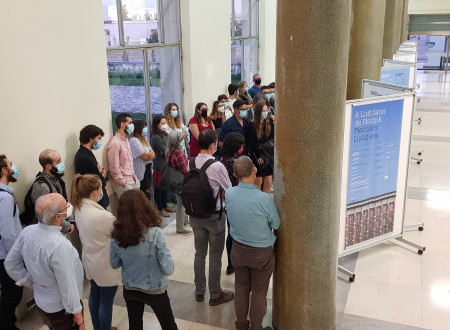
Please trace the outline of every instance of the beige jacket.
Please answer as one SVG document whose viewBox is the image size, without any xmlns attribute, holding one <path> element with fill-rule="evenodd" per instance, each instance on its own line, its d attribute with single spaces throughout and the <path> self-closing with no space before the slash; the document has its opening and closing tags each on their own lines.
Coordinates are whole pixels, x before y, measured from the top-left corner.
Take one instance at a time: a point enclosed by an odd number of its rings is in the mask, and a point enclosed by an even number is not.
<svg viewBox="0 0 450 330">
<path fill-rule="evenodd" d="M 75 210 L 75 219 L 79 232 L 80 239 L 82 243 L 82 263 L 85 270 L 86 278 L 89 280 L 93 279 L 98 286 L 115 286 L 121 284 L 121 269 L 113 270 L 110 265 L 110 254 L 111 234 L 115 217 L 109 212 L 105 210 L 97 203 L 89 199 L 83 199 L 80 210 Z"/>
</svg>

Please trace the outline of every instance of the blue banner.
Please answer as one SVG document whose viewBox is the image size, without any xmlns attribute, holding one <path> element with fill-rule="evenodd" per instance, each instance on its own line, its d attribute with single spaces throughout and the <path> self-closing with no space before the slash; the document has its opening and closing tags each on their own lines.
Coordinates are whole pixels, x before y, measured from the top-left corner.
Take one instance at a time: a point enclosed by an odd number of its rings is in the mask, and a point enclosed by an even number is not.
<svg viewBox="0 0 450 330">
<path fill-rule="evenodd" d="M 352 107 L 352 116 L 350 146 L 347 195 L 347 205 L 375 197 L 394 192 L 397 190 L 397 183 L 403 111 L 404 101 L 402 100 L 391 101 L 357 106 Z"/>
</svg>

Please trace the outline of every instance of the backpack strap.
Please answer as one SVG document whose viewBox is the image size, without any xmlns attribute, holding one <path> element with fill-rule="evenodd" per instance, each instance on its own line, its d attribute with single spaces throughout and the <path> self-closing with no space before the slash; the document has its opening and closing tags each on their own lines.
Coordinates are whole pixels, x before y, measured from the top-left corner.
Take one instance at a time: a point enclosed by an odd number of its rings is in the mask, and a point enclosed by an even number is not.
<svg viewBox="0 0 450 330">
<path fill-rule="evenodd" d="M 196 157 L 192 158 L 191 158 L 189 162 L 189 170 L 196 169 L 195 161 Z"/>
<path fill-rule="evenodd" d="M 16 204 L 15 200 L 13 195 L 14 203 L 13 217 L 15 217 L 17 210 L 17 202 Z M 0 187 L 0 192 L 4 192 L 10 194 L 12 197 L 12 194 L 11 194 L 7 191 L 1 188 Z"/>
<path fill-rule="evenodd" d="M 210 159 L 206 161 L 203 165 L 200 170 L 202 171 L 206 171 L 209 166 L 216 162 L 216 160 L 214 159 Z"/>
</svg>

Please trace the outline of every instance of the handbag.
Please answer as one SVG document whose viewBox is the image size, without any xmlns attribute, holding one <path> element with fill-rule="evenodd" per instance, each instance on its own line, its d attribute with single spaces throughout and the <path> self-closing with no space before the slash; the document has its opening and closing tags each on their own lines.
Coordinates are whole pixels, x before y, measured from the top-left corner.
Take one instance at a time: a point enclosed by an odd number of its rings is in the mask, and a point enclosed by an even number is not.
<svg viewBox="0 0 450 330">
<path fill-rule="evenodd" d="M 159 189 L 169 192 L 180 194 L 181 189 L 184 178 L 184 174 L 179 171 L 174 169 L 170 167 L 170 163 L 173 151 L 172 151 L 169 157 L 169 161 L 168 162 L 169 166 L 164 170 L 161 180 L 158 186 Z"/>
</svg>

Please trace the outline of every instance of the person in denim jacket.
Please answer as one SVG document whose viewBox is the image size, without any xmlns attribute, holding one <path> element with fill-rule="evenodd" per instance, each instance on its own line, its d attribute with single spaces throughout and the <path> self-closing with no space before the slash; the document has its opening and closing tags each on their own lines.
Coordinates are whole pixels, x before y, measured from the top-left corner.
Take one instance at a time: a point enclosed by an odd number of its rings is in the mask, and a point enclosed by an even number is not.
<svg viewBox="0 0 450 330">
<path fill-rule="evenodd" d="M 143 329 L 143 314 L 145 305 L 150 305 L 158 319 L 163 330 L 169 330 L 178 329 L 173 314 L 167 292 L 168 282 L 168 276 L 174 272 L 174 263 L 170 252 L 167 247 L 164 234 L 160 228 L 161 220 L 159 213 L 141 190 L 128 190 L 123 193 L 119 200 L 117 219 L 114 223 L 114 228 L 111 235 L 110 263 L 112 268 L 116 269 L 122 266 L 123 296 L 125 300 L 128 314 L 130 330 L 138 330 Z"/>
</svg>

